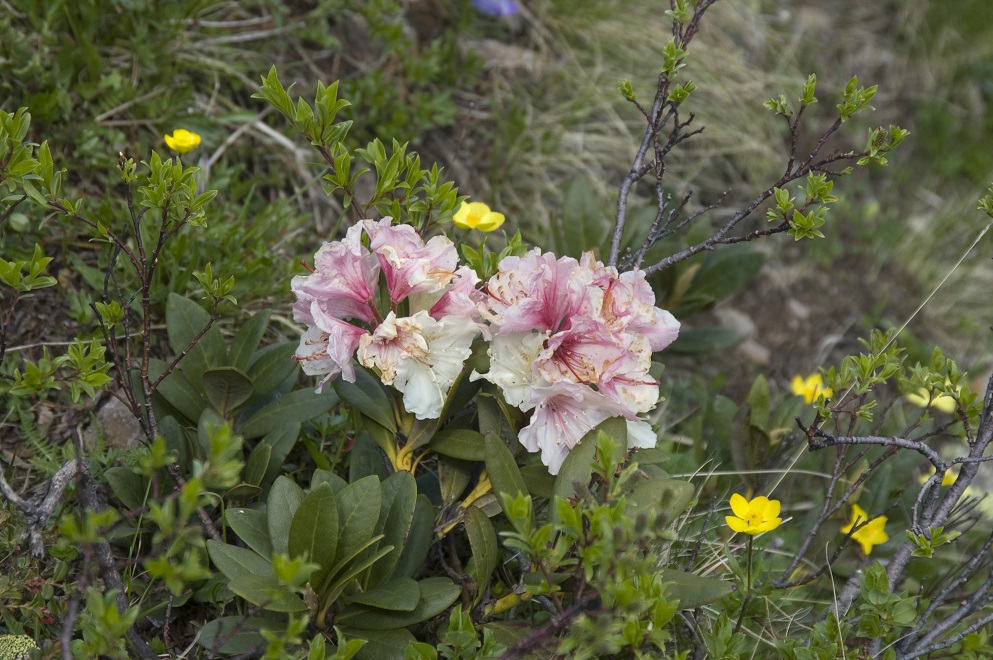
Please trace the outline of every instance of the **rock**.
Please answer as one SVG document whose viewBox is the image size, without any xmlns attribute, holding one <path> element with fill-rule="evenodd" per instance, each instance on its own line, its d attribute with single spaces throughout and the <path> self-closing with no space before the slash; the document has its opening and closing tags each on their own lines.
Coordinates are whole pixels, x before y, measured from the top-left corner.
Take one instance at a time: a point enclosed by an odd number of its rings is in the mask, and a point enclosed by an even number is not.
<svg viewBox="0 0 993 660">
<path fill-rule="evenodd" d="M 125 404 L 115 397 L 110 397 L 105 404 L 100 407 L 96 414 L 97 423 L 102 431 L 103 436 L 109 446 L 122 449 L 140 446 L 143 435 L 140 424 L 128 409 Z M 94 426 L 90 426 L 84 433 L 84 441 L 92 446 L 96 441 L 98 431 Z"/>
</svg>

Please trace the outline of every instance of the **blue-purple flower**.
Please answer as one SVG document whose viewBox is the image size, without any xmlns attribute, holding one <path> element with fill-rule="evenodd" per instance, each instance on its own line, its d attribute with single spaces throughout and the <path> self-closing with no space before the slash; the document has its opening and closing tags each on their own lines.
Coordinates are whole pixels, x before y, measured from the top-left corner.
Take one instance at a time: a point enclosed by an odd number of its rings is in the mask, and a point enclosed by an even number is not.
<svg viewBox="0 0 993 660">
<path fill-rule="evenodd" d="M 473 7 L 481 13 L 491 16 L 504 17 L 513 15 L 517 13 L 519 9 L 517 3 L 513 0 L 472 0 Z"/>
</svg>

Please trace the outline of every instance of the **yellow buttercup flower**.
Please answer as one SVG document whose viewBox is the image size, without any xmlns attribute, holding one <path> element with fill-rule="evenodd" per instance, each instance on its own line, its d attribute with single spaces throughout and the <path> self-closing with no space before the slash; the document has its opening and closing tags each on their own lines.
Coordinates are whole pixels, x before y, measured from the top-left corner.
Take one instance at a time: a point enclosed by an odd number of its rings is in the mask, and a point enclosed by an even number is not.
<svg viewBox="0 0 993 660">
<path fill-rule="evenodd" d="M 957 404 L 956 399 L 948 395 L 939 395 L 930 400 L 930 406 L 939 411 L 946 413 L 953 413 L 957 408 Z M 916 406 L 924 408 L 929 405 L 929 394 L 927 389 L 922 388 L 916 392 L 905 395 L 908 402 Z"/>
<path fill-rule="evenodd" d="M 184 154 L 199 146 L 201 139 L 200 135 L 183 129 L 176 129 L 172 135 L 165 135 L 164 138 L 167 145 L 170 149 L 180 154 Z"/>
<path fill-rule="evenodd" d="M 805 378 L 799 375 L 794 377 L 791 384 L 793 394 L 804 397 L 805 403 L 810 404 L 821 397 L 831 397 L 833 394 L 833 389 L 824 387 L 821 375 L 816 373 Z"/>
<path fill-rule="evenodd" d="M 879 516 L 864 524 L 852 534 L 851 531 L 857 524 L 864 523 L 869 520 L 868 514 L 856 504 L 852 506 L 852 519 L 850 523 L 841 529 L 842 533 L 850 534 L 851 538 L 858 542 L 866 555 L 870 554 L 873 546 L 887 542 L 889 538 L 884 529 L 887 520 L 887 516 Z"/>
<path fill-rule="evenodd" d="M 782 520 L 779 516 L 781 507 L 780 500 L 771 500 L 763 496 L 757 497 L 749 501 L 740 494 L 733 494 L 730 499 L 730 505 L 734 516 L 725 516 L 728 525 L 733 530 L 751 535 L 755 535 L 775 529 L 781 524 Z"/>
<path fill-rule="evenodd" d="M 956 482 L 958 475 L 957 471 L 953 471 L 952 469 L 945 470 L 945 472 L 941 482 L 942 487 L 950 486 Z M 932 467 L 929 474 L 919 476 L 919 483 L 922 485 L 928 481 L 930 477 L 935 474 L 935 469 Z"/>
<path fill-rule="evenodd" d="M 453 223 L 457 226 L 468 229 L 474 229 L 484 232 L 490 232 L 501 226 L 505 220 L 505 216 L 500 213 L 494 212 L 485 204 L 478 202 L 469 203 L 463 202 L 457 213 L 453 216 Z"/>
</svg>

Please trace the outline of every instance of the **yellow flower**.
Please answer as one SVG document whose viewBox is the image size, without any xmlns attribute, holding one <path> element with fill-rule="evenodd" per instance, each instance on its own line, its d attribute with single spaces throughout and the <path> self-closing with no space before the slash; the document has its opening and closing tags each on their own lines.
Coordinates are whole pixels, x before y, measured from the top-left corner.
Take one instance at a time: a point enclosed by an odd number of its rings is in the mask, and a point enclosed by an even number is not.
<svg viewBox="0 0 993 660">
<path fill-rule="evenodd" d="M 179 154 L 184 154 L 197 147 L 201 141 L 200 135 L 183 129 L 176 129 L 172 135 L 165 135 L 164 138 L 168 147 Z"/>
<path fill-rule="evenodd" d="M 873 546 L 887 542 L 889 538 L 884 529 L 887 520 L 887 516 L 879 516 L 864 524 L 858 530 L 850 534 L 851 538 L 858 542 L 866 555 L 870 554 Z M 864 523 L 869 520 L 868 514 L 856 504 L 852 506 L 852 520 L 848 525 L 842 528 L 842 533 L 849 534 L 856 524 Z"/>
<path fill-rule="evenodd" d="M 831 397 L 834 391 L 830 388 L 824 388 L 821 374 L 813 374 L 805 379 L 799 375 L 794 377 L 791 384 L 793 394 L 804 397 L 805 403 L 809 404 L 822 397 Z"/>
<path fill-rule="evenodd" d="M 936 395 L 933 400 L 930 400 L 930 406 L 939 411 L 946 413 L 953 413 L 957 408 L 957 404 L 956 399 L 948 395 Z M 929 403 L 929 394 L 927 389 L 922 388 L 916 392 L 906 394 L 906 400 L 913 405 L 924 408 L 928 407 Z"/>
<path fill-rule="evenodd" d="M 739 494 L 733 494 L 730 499 L 730 505 L 735 516 L 725 516 L 727 524 L 733 531 L 754 535 L 773 530 L 781 524 L 782 520 L 779 516 L 781 505 L 778 500 L 771 500 L 763 496 L 757 497 L 749 501 Z"/>
<path fill-rule="evenodd" d="M 945 472 L 941 482 L 942 487 L 950 486 L 956 482 L 958 476 L 957 472 L 950 469 L 945 471 Z M 921 475 L 918 482 L 922 485 L 926 483 L 929 479 L 929 478 L 935 474 L 935 470 L 932 466 L 930 473 L 926 475 Z"/>
<path fill-rule="evenodd" d="M 505 220 L 504 214 L 491 211 L 487 205 L 479 202 L 468 203 L 464 201 L 453 219 L 453 223 L 457 226 L 468 229 L 475 229 L 484 232 L 490 232 L 501 226 Z"/>
</svg>

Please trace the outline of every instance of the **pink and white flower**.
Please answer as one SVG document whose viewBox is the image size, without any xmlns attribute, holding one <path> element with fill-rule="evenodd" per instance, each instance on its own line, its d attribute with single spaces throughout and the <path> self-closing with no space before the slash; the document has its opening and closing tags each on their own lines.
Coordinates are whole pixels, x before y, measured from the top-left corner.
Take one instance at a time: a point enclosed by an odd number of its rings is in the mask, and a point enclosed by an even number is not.
<svg viewBox="0 0 993 660">
<path fill-rule="evenodd" d="M 410 317 L 397 318 L 392 311 L 373 333 L 361 337 L 357 353 L 358 361 L 366 367 L 378 369 L 383 383 L 394 387 L 403 394 L 404 408 L 420 419 L 435 419 L 440 417 L 451 387 L 462 371 L 465 361 L 471 354 L 471 344 L 479 331 L 475 323 L 452 315 L 437 321 L 423 310 Z"/>
</svg>

